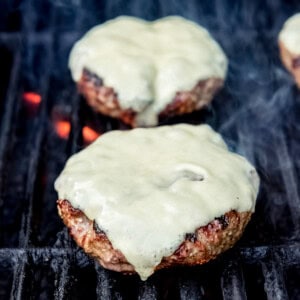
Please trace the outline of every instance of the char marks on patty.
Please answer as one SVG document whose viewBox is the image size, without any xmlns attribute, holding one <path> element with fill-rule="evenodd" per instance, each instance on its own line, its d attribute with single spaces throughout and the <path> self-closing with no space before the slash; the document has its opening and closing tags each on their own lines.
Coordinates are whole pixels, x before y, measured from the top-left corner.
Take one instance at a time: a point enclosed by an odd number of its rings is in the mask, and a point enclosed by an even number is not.
<svg viewBox="0 0 300 300">
<path fill-rule="evenodd" d="M 132 127 L 137 127 L 137 112 L 132 109 L 122 109 L 118 96 L 112 87 L 105 86 L 103 80 L 94 73 L 85 68 L 84 67 L 81 78 L 77 85 L 79 91 L 84 97 L 89 106 L 93 108 L 95 111 L 111 117 L 121 119 L 123 122 Z M 163 121 L 168 118 L 178 115 L 186 114 L 203 108 L 208 105 L 217 91 L 219 91 L 223 85 L 223 79 L 211 78 L 210 79 L 202 80 L 190 91 L 183 91 L 177 92 L 172 102 L 167 105 L 159 114 L 159 120 Z"/>
<path fill-rule="evenodd" d="M 233 246 L 235 242 L 239 239 L 251 217 L 252 212 L 238 212 L 232 210 L 214 220 L 205 226 L 200 227 L 193 233 L 187 233 L 185 239 L 174 253 L 168 257 L 164 257 L 159 265 L 155 269 L 157 270 L 177 265 L 197 265 L 202 264 L 214 258 L 224 251 Z M 79 209 L 75 209 L 68 200 L 57 200 L 59 214 L 65 224 L 69 229 L 70 233 L 78 245 L 84 249 L 84 251 L 96 259 L 104 267 L 111 270 L 127 273 L 135 273 L 134 267 L 128 262 L 123 254 L 119 250 L 114 248 L 105 233 Z"/>
</svg>

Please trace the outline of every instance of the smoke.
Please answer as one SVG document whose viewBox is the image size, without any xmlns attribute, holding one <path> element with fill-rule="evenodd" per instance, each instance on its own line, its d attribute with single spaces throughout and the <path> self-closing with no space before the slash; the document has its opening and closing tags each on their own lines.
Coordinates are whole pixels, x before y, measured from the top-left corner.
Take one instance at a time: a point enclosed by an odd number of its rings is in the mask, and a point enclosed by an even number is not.
<svg viewBox="0 0 300 300">
<path fill-rule="evenodd" d="M 269 226 L 271 231 L 276 235 L 282 230 L 283 224 L 288 224 L 293 229 L 289 233 L 292 237 L 299 231 L 300 201 L 297 183 L 299 171 L 299 162 L 297 140 L 300 128 L 296 113 L 299 108 L 299 92 L 296 87 L 291 76 L 285 71 L 280 62 L 277 44 L 278 29 L 269 30 L 247 29 L 240 27 L 233 38 L 227 41 L 228 36 L 223 31 L 217 35 L 230 59 L 229 73 L 225 87 L 212 106 L 215 111 L 215 118 L 211 124 L 225 137 L 231 147 L 254 163 L 261 177 L 261 193 L 259 199 L 257 215 L 261 214 L 261 222 Z"/>
<path fill-rule="evenodd" d="M 293 229 L 288 233 L 291 237 L 299 232 L 300 201 L 297 183 L 299 171 L 299 164 L 297 134 L 299 134 L 300 128 L 296 113 L 299 108 L 299 92 L 295 86 L 292 78 L 283 68 L 279 59 L 277 43 L 278 30 L 260 31 L 240 28 L 235 38 L 231 39 L 231 43 L 225 40 L 226 36 L 218 35 L 225 50 L 229 54 L 230 64 L 228 78 L 224 89 L 212 105 L 215 117 L 212 124 L 225 138 L 231 147 L 241 154 L 245 156 L 256 166 L 261 178 L 261 191 L 257 207 L 257 217 L 260 213 L 261 220 L 256 220 L 263 223 L 264 230 L 268 226 L 274 236 L 281 232 L 287 233 L 283 224 Z"/>
</svg>

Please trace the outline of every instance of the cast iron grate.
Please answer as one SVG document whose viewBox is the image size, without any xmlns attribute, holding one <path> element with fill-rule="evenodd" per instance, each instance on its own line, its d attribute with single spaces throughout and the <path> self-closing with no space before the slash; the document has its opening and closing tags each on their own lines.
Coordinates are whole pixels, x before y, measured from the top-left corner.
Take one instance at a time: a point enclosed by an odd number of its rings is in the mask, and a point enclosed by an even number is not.
<svg viewBox="0 0 300 300">
<path fill-rule="evenodd" d="M 1 70 L 0 95 L 1 99 L 0 162 L 0 299 L 204 299 L 299 299 L 300 286 L 298 280 L 300 273 L 300 200 L 299 196 L 300 160 L 300 127 L 299 123 L 300 107 L 300 93 L 295 87 L 291 78 L 284 70 L 278 58 L 277 35 L 283 21 L 300 7 L 296 2 L 282 3 L 278 1 L 244 3 L 232 6 L 230 1 L 211 1 L 207 5 L 193 0 L 188 4 L 181 1 L 159 1 L 143 6 L 140 1 L 71 1 L 28 1 L 12 1 L 10 10 L 18 9 L 14 16 L 22 16 L 22 21 L 8 30 L 5 25 L 1 24 L 0 40 Z M 151 19 L 170 14 L 179 14 L 196 20 L 207 27 L 222 45 L 230 59 L 230 67 L 226 86 L 216 98 L 211 107 L 205 111 L 171 120 L 169 122 L 209 123 L 224 136 L 231 148 L 245 155 L 256 165 L 262 180 L 261 192 L 258 200 L 256 213 L 240 242 L 231 250 L 207 265 L 193 268 L 179 268 L 159 272 L 143 283 L 135 276 L 125 276 L 105 270 L 84 254 L 69 237 L 56 212 L 56 194 L 53 188 L 53 183 L 68 157 L 85 146 L 89 137 L 85 133 L 84 128 L 92 129 L 99 133 L 125 127 L 116 120 L 96 115 L 87 107 L 77 93 L 67 68 L 67 58 L 71 47 L 84 31 L 93 25 L 122 13 L 132 14 Z"/>
</svg>

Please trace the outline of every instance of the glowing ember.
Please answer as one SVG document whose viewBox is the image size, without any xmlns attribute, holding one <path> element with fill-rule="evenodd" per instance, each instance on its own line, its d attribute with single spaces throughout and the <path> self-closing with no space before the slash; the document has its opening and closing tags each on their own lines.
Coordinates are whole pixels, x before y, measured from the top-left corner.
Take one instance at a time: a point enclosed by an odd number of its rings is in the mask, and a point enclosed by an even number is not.
<svg viewBox="0 0 300 300">
<path fill-rule="evenodd" d="M 23 98 L 26 102 L 34 105 L 38 105 L 40 104 L 42 99 L 40 95 L 34 92 L 24 92 L 23 94 Z"/>
<path fill-rule="evenodd" d="M 69 121 L 56 121 L 55 124 L 55 129 L 58 136 L 63 139 L 68 139 L 70 133 L 71 125 Z"/>
<path fill-rule="evenodd" d="M 83 138 L 84 142 L 87 144 L 89 144 L 96 140 L 100 135 L 99 133 L 87 126 L 84 126 L 82 130 Z"/>
</svg>

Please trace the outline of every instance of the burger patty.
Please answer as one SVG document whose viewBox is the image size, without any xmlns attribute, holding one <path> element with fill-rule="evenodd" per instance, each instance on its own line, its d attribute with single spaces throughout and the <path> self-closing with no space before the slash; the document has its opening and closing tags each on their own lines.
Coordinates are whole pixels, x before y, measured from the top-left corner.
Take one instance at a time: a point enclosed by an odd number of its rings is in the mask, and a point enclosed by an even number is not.
<svg viewBox="0 0 300 300">
<path fill-rule="evenodd" d="M 121 108 L 117 94 L 112 87 L 108 87 L 103 84 L 103 80 L 86 68 L 84 67 L 81 78 L 77 84 L 79 92 L 83 95 L 89 105 L 96 111 L 112 117 L 120 119 L 125 123 L 133 127 L 136 127 L 136 120 L 137 112 L 131 109 L 125 109 Z M 199 81 L 197 85 L 190 91 L 181 91 L 177 92 L 172 102 L 166 106 L 164 110 L 160 112 L 159 119 L 163 120 L 169 117 L 189 113 L 193 111 L 198 110 L 206 106 L 212 99 L 215 93 L 222 87 L 224 82 L 223 79 L 217 78 L 210 78 L 208 79 Z"/>
<path fill-rule="evenodd" d="M 172 255 L 163 258 L 161 262 L 155 269 L 156 270 L 177 265 L 195 265 L 202 264 L 214 258 L 222 252 L 233 246 L 235 242 L 239 239 L 251 217 L 252 212 L 239 212 L 232 210 L 215 219 L 205 226 L 200 227 L 193 233 L 187 233 L 185 239 L 178 248 Z M 58 212 L 66 226 L 68 227 L 71 235 L 79 246 L 83 248 L 85 252 L 95 258 L 104 267 L 111 270 L 127 273 L 135 273 L 134 267 L 128 262 L 123 254 L 118 249 L 114 249 L 106 234 L 99 228 L 95 222 L 91 220 L 80 210 L 73 207 L 68 200 L 57 200 Z"/>
</svg>

